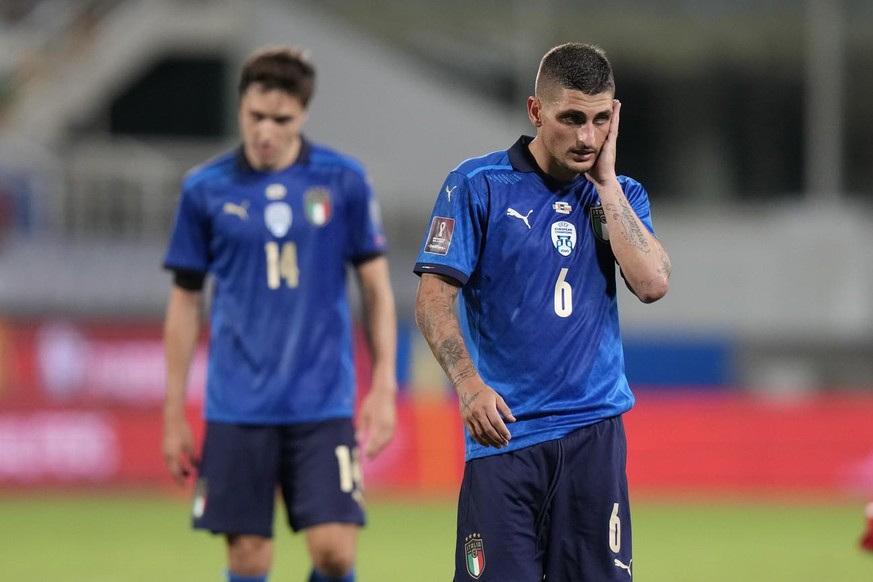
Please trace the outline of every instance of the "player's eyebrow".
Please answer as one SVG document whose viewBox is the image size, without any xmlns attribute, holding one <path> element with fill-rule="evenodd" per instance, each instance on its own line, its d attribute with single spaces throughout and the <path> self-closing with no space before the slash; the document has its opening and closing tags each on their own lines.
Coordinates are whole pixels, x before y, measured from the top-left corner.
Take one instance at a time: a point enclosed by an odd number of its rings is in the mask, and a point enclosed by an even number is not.
<svg viewBox="0 0 873 582">
<path fill-rule="evenodd" d="M 249 112 L 250 115 L 256 119 L 270 119 L 278 123 L 286 123 L 294 119 L 294 116 L 289 114 L 271 115 L 262 111 L 255 109 L 251 109 Z"/>
</svg>

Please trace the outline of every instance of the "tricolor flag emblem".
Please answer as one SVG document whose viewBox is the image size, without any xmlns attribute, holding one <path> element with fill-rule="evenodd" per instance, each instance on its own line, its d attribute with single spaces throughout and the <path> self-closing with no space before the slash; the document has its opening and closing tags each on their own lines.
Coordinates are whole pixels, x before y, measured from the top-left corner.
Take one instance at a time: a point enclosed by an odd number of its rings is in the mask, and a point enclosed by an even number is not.
<svg viewBox="0 0 873 582">
<path fill-rule="evenodd" d="M 590 210 L 590 221 L 593 232 L 598 239 L 604 242 L 609 242 L 609 234 L 604 210 L 599 203 L 595 206 L 592 206 Z"/>
<path fill-rule="evenodd" d="M 332 207 L 330 191 L 326 188 L 320 187 L 308 189 L 304 197 L 304 203 L 305 215 L 308 221 L 312 224 L 319 227 L 324 226 L 330 219 L 332 215 Z"/>
<path fill-rule="evenodd" d="M 479 578 L 484 570 L 485 566 L 484 545 L 480 534 L 474 533 L 467 537 L 465 545 L 466 562 L 469 575 L 475 579 Z"/>
<path fill-rule="evenodd" d="M 555 211 L 560 214 L 570 214 L 572 210 L 572 206 L 568 203 L 563 201 L 556 201 L 552 206 Z"/>
</svg>

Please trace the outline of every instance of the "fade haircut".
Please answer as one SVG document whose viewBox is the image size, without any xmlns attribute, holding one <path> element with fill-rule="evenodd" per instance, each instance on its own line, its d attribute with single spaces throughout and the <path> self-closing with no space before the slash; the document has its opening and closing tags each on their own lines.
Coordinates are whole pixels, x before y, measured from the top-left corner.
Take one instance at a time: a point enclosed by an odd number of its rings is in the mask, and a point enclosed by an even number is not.
<svg viewBox="0 0 873 582">
<path fill-rule="evenodd" d="M 238 92 L 240 99 L 250 86 L 256 84 L 266 91 L 277 90 L 285 92 L 298 98 L 305 109 L 314 93 L 315 83 L 315 70 L 305 51 L 298 48 L 280 47 L 270 47 L 258 51 L 249 56 L 243 66 L 238 87 Z"/>
<path fill-rule="evenodd" d="M 595 44 L 567 43 L 555 47 L 548 51 L 541 60 L 536 79 L 535 92 L 537 97 L 542 98 L 556 88 L 561 88 L 579 91 L 588 95 L 595 95 L 608 92 L 615 94 L 615 86 L 612 69 L 604 50 Z"/>
</svg>

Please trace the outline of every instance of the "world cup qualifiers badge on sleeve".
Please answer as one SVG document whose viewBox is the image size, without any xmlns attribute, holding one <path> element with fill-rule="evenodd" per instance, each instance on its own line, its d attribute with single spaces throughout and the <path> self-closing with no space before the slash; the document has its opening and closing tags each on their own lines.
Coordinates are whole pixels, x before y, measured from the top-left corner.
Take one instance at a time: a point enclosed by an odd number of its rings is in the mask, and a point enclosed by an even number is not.
<svg viewBox="0 0 873 582">
<path fill-rule="evenodd" d="M 454 225 L 454 219 L 438 216 L 433 219 L 425 248 L 425 252 L 433 254 L 446 255 L 452 240 Z"/>
</svg>

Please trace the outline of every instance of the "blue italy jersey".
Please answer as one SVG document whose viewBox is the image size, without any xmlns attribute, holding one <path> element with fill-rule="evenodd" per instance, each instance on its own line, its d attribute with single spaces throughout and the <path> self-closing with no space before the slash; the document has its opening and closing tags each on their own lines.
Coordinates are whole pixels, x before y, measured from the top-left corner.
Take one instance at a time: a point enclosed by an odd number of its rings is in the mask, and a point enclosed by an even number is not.
<svg viewBox="0 0 873 582">
<path fill-rule="evenodd" d="M 372 190 L 360 165 L 349 158 L 304 140 L 297 162 L 282 171 L 270 172 L 255 171 L 246 161 L 241 148 L 193 169 L 186 177 L 168 251 L 164 261 L 165 268 L 210 273 L 215 284 L 211 310 L 210 345 L 205 414 L 209 421 L 263 424 L 288 424 L 352 416 L 355 396 L 351 317 L 346 292 L 346 268 L 385 253 L 385 243 Z"/>
<path fill-rule="evenodd" d="M 467 435 L 466 454 L 468 459 L 506 452 L 561 437 L 578 428 L 628 411 L 635 402 L 625 376 L 616 294 L 616 265 L 602 208 L 594 187 L 583 175 L 570 183 L 560 183 L 541 173 L 528 149 L 531 138 L 524 136 L 509 149 L 466 161 L 448 175 L 435 204 L 429 228 L 414 269 L 417 274 L 434 273 L 451 277 L 463 285 L 459 302 L 460 323 L 473 362 L 484 381 L 504 398 L 518 422 L 508 425 L 513 436 L 508 447 L 499 450 L 480 446 Z M 652 229 L 647 192 L 638 182 L 623 176 L 618 179 L 630 203 L 647 228 Z"/>
</svg>

